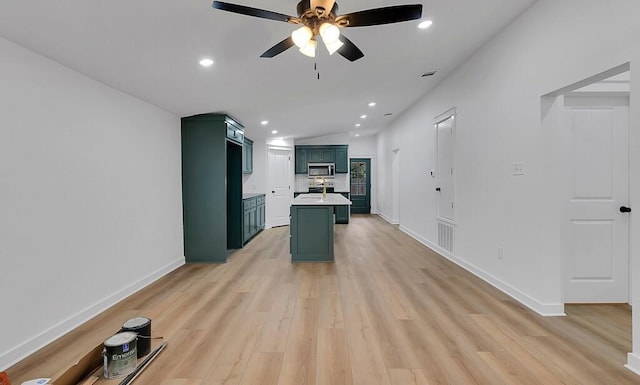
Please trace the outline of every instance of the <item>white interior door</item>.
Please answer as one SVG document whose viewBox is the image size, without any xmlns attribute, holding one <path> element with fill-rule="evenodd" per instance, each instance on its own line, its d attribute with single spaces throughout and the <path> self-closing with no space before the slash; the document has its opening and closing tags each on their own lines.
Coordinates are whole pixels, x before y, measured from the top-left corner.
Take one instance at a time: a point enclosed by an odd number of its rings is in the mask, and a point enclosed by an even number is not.
<svg viewBox="0 0 640 385">
<path fill-rule="evenodd" d="M 293 192 L 291 188 L 292 171 L 291 162 L 291 150 L 277 149 L 269 149 L 268 160 L 269 184 L 269 190 L 267 193 L 267 206 L 268 212 L 267 222 L 270 227 L 289 225 L 289 210 L 291 202 L 293 198 Z"/>
<path fill-rule="evenodd" d="M 438 200 L 438 217 L 452 221 L 455 221 L 455 173 L 454 140 L 454 116 L 450 116 L 436 124 L 437 146 L 437 167 L 436 172 L 438 189 L 439 193 Z"/>
<path fill-rule="evenodd" d="M 619 212 L 621 206 L 628 206 L 629 183 L 628 146 L 628 98 L 626 107 L 618 98 L 607 103 L 601 99 L 597 101 L 598 106 L 589 106 L 588 97 L 576 98 L 565 97 L 566 127 L 571 131 L 573 171 L 569 204 L 569 228 L 568 253 L 564 262 L 565 272 L 564 299 L 566 303 L 627 303 L 629 298 L 629 214 Z"/>
</svg>

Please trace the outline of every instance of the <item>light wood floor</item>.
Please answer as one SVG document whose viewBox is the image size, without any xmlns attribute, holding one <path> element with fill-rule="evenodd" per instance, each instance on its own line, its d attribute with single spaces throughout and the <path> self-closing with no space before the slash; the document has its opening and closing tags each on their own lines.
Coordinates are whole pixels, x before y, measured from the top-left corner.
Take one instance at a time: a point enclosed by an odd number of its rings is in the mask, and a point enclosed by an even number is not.
<svg viewBox="0 0 640 385">
<path fill-rule="evenodd" d="M 168 347 L 137 380 L 136 384 L 173 385 L 405 385 L 448 384 L 464 385 L 535 384 L 640 384 L 640 377 L 625 369 L 626 353 L 631 351 L 631 312 L 629 306 L 569 306 L 567 317 L 547 318 L 538 316 L 484 282 L 442 258 L 377 217 L 355 215 L 349 225 L 336 225 L 335 264 L 291 264 L 288 252 L 288 227 L 265 230 L 243 249 L 233 253 L 226 265 L 186 265 L 18 364 L 8 371 L 14 385 L 31 378 L 48 377 L 109 336 L 130 318 L 140 315 L 152 318 L 153 335 L 163 335 Z"/>
</svg>

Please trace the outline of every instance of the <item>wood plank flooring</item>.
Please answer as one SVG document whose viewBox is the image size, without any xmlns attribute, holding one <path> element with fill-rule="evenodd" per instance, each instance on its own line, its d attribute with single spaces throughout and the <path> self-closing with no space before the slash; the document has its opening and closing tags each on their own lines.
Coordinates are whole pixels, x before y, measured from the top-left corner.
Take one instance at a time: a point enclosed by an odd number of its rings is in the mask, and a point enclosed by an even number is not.
<svg viewBox="0 0 640 385">
<path fill-rule="evenodd" d="M 640 377 L 625 369 L 626 353 L 631 351 L 631 309 L 624 305 L 567 306 L 568 317 L 543 318 L 537 315 L 489 285 L 441 257 L 376 216 L 353 215 L 349 225 L 336 225 L 335 263 L 290 264 L 287 227 L 265 230 L 243 249 L 233 253 L 226 265 L 187 264 L 7 370 L 14 385 L 29 379 L 50 376 L 111 335 L 128 319 L 140 315 L 152 318 L 153 335 L 164 337 L 168 347 L 137 380 L 136 384 L 173 385 L 458 385 L 541 384 L 640 384 Z M 102 384 L 119 382 L 100 380 Z"/>
</svg>

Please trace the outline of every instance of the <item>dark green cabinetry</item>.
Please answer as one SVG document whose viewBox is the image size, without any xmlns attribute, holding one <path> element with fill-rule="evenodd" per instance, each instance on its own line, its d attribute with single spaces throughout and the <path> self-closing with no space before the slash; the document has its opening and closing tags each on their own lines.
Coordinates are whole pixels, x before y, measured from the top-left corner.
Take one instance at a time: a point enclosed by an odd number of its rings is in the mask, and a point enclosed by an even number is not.
<svg viewBox="0 0 640 385">
<path fill-rule="evenodd" d="M 249 174 L 253 173 L 253 141 L 245 137 L 243 144 L 243 158 L 242 167 L 243 165 L 242 174 Z"/>
<path fill-rule="evenodd" d="M 239 123 L 232 119 L 227 117 L 226 121 L 226 125 L 227 139 L 228 139 L 238 144 L 243 145 L 244 143 L 244 129 Z"/>
<path fill-rule="evenodd" d="M 290 210 L 291 221 L 290 224 L 290 250 L 292 258 L 292 262 L 330 262 L 334 260 L 333 210 L 333 206 L 299 206 L 291 205 Z"/>
<path fill-rule="evenodd" d="M 215 114 L 204 114 L 181 118 L 182 156 L 182 178 L 184 253 L 186 262 L 226 262 L 228 249 L 238 248 L 242 246 L 242 223 L 236 214 L 242 210 L 242 146 L 244 142 L 244 132 L 241 124 L 227 116 Z"/>
<path fill-rule="evenodd" d="M 348 224 L 350 217 L 350 206 L 346 205 L 342 205 L 338 206 L 334 206 L 335 222 L 337 224 Z M 339 192 L 339 194 L 343 195 L 345 198 L 350 199 L 350 192 Z M 304 192 L 294 192 L 294 198 L 302 194 L 309 194 Z"/>
<path fill-rule="evenodd" d="M 309 163 L 335 163 L 336 167 L 336 173 L 348 173 L 348 145 L 299 145 L 295 147 L 295 174 L 307 174 L 308 170 L 307 169 Z"/>
<path fill-rule="evenodd" d="M 242 234 L 243 241 L 243 245 L 245 244 L 265 227 L 265 194 L 253 196 L 243 199 L 242 222 L 243 236 Z"/>
<path fill-rule="evenodd" d="M 337 146 L 335 149 L 335 173 L 349 173 L 349 167 L 347 146 Z"/>
<path fill-rule="evenodd" d="M 347 224 L 349 223 L 350 211 L 350 206 L 346 205 L 341 205 L 343 206 L 335 206 L 335 222 L 339 224 Z M 342 192 L 341 195 L 348 199 L 350 198 L 350 193 L 346 192 Z"/>
<path fill-rule="evenodd" d="M 323 147 L 321 148 L 310 148 L 308 151 L 308 163 L 331 163 L 335 162 L 335 150 L 332 148 Z"/>
<path fill-rule="evenodd" d="M 308 171 L 307 167 L 308 163 L 307 156 L 307 149 L 300 146 L 295 146 L 295 174 L 307 174 Z"/>
</svg>

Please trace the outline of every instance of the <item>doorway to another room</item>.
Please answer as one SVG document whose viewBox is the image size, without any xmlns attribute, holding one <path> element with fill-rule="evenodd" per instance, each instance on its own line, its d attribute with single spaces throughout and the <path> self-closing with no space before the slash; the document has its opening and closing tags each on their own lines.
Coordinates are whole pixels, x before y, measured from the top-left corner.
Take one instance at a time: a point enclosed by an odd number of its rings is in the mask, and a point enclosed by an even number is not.
<svg viewBox="0 0 640 385">
<path fill-rule="evenodd" d="M 629 65 L 624 65 L 562 89 L 556 93 L 558 144 L 562 158 L 558 159 L 556 166 L 566 177 L 566 217 L 562 234 L 565 250 L 562 263 L 563 269 L 563 302 L 567 304 L 574 303 L 630 303 L 630 251 L 629 166 L 629 114 L 630 88 Z"/>
<path fill-rule="evenodd" d="M 289 206 L 293 198 L 292 181 L 292 162 L 291 157 L 292 153 L 292 149 L 273 148 L 269 148 L 268 153 L 268 178 L 269 190 L 267 196 L 267 227 L 289 226 Z"/>
</svg>

